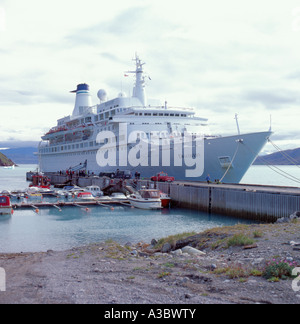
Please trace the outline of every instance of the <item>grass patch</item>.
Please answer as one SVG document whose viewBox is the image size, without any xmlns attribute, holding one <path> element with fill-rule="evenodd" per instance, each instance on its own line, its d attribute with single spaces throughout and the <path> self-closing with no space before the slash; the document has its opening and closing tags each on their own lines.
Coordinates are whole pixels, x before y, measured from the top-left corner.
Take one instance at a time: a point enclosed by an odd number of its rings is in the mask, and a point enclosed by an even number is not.
<svg viewBox="0 0 300 324">
<path fill-rule="evenodd" d="M 158 277 L 159 278 L 163 278 L 167 276 L 170 276 L 172 274 L 169 272 L 163 272 L 159 274 Z"/>
<path fill-rule="evenodd" d="M 165 238 L 161 238 L 156 245 L 155 248 L 158 249 L 162 248 L 165 243 L 168 243 L 172 245 L 173 246 L 175 245 L 177 241 L 185 239 L 191 236 L 197 235 L 196 234 L 196 232 L 186 232 L 179 234 L 171 235 Z"/>
<path fill-rule="evenodd" d="M 255 241 L 249 237 L 242 233 L 238 234 L 236 234 L 227 240 L 227 248 L 231 247 L 232 246 L 242 246 L 251 245 L 255 243 Z"/>
<path fill-rule="evenodd" d="M 257 230 L 253 232 L 253 237 L 255 238 L 259 238 L 263 237 L 263 233 L 260 231 Z"/>
<path fill-rule="evenodd" d="M 226 267 L 217 269 L 212 272 L 217 275 L 224 274 L 230 278 L 231 279 L 237 279 L 244 278 L 248 278 L 250 274 L 248 270 L 244 269 L 242 266 L 238 265 L 234 265 Z"/>
</svg>

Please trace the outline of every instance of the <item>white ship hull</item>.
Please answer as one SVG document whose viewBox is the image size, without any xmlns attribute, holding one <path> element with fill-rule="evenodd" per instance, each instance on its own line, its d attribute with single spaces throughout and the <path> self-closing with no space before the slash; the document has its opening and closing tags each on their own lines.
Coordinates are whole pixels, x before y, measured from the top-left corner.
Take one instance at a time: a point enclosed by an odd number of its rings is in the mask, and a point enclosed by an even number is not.
<svg viewBox="0 0 300 324">
<path fill-rule="evenodd" d="M 170 166 L 158 165 L 160 166 L 146 166 L 130 167 L 132 166 L 123 167 L 117 164 L 116 166 L 108 166 L 104 168 L 99 167 L 96 158 L 98 150 L 81 151 L 65 153 L 49 154 L 40 155 L 40 168 L 42 172 L 58 172 L 62 170 L 66 170 L 73 166 L 83 163 L 87 160 L 87 169 L 91 173 L 97 175 L 101 172 L 112 172 L 118 169 L 122 170 L 139 171 L 142 178 L 149 178 L 161 171 L 163 171 L 173 176 L 178 180 L 204 181 L 209 173 L 212 180 L 218 179 L 222 179 L 229 166 L 228 164 L 222 165 L 220 161 L 220 157 L 229 157 L 231 162 L 236 152 L 234 161 L 223 179 L 223 182 L 232 183 L 239 183 L 249 168 L 255 160 L 257 156 L 266 143 L 272 132 L 261 132 L 241 135 L 208 139 L 204 140 L 204 172 L 200 176 L 190 178 L 186 176 L 187 167 L 184 166 L 184 160 L 182 167 L 176 167 L 172 158 L 173 153 L 171 147 L 171 155 Z M 149 159 L 151 159 L 151 153 L 149 150 Z M 242 139 L 243 143 L 236 142 Z"/>
</svg>

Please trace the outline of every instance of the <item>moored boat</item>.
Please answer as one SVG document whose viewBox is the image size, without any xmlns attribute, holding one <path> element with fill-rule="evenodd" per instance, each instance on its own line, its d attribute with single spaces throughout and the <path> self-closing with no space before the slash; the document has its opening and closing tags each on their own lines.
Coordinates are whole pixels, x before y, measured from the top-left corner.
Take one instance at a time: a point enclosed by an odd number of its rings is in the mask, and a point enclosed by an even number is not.
<svg viewBox="0 0 300 324">
<path fill-rule="evenodd" d="M 148 210 L 151 209 L 161 209 L 162 207 L 161 203 L 160 192 L 159 190 L 149 189 L 142 189 L 140 191 L 129 196 L 128 199 L 131 205 L 136 208 Z"/>
<path fill-rule="evenodd" d="M 0 215 L 7 215 L 12 214 L 12 207 L 10 198 L 7 196 L 0 196 Z"/>
<path fill-rule="evenodd" d="M 37 187 L 43 189 L 50 189 L 50 179 L 46 176 L 42 174 L 36 174 L 32 176 L 32 183 L 28 186 L 31 187 Z"/>
<path fill-rule="evenodd" d="M 116 192 L 111 194 L 111 198 L 114 200 L 128 200 L 128 199 L 123 193 L 119 192 Z"/>
<path fill-rule="evenodd" d="M 168 195 L 162 192 L 160 193 L 161 205 L 164 208 L 168 208 L 170 207 L 171 199 Z"/>
<path fill-rule="evenodd" d="M 103 192 L 101 190 L 99 186 L 89 186 L 85 188 L 88 192 L 93 193 L 91 194 L 95 197 L 101 197 L 103 196 Z"/>
<path fill-rule="evenodd" d="M 77 200 L 81 200 L 88 201 L 95 200 L 95 197 L 91 194 L 93 193 L 87 192 L 79 192 L 77 196 L 76 197 Z"/>
<path fill-rule="evenodd" d="M 77 89 L 70 92 L 76 94 L 74 109 L 71 115 L 58 119 L 57 125 L 53 127 L 44 135 L 38 149 L 39 169 L 44 172 L 57 172 L 57 170 L 68 170 L 71 165 L 78 165 L 85 168 L 85 172 L 92 174 L 114 174 L 117 167 L 119 175 L 140 166 L 136 177 L 150 178 L 162 170 L 167 173 L 176 175 L 176 180 L 191 181 L 205 181 L 208 174 L 214 179 L 222 179 L 222 183 L 239 183 L 267 142 L 272 134 L 271 130 L 242 134 L 238 126 L 238 133 L 223 136 L 219 135 L 224 129 L 217 130 L 214 134 L 210 131 L 208 119 L 197 115 L 197 110 L 190 107 L 169 106 L 167 102 L 155 99 L 148 99 L 146 88 L 148 78 L 144 71 L 144 62 L 136 55 L 135 60 L 135 70 L 127 72 L 135 74 L 135 82 L 130 97 L 123 92 L 119 93 L 114 99 L 110 99 L 105 90 L 101 89 L 97 93 L 99 101 L 97 105 L 92 105 L 92 98 L 89 87 L 86 83 L 78 84 Z M 236 116 L 237 127 L 238 121 Z"/>
</svg>

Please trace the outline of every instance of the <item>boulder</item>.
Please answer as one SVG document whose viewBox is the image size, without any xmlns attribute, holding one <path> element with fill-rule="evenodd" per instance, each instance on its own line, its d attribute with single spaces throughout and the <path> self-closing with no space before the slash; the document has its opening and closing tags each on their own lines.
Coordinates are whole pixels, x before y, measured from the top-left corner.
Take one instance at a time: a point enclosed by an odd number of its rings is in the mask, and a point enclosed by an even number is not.
<svg viewBox="0 0 300 324">
<path fill-rule="evenodd" d="M 202 255 L 206 255 L 206 253 L 194 248 L 190 246 L 186 246 L 181 249 L 183 253 L 188 253 L 190 255 L 195 255 L 199 256 Z"/>
<path fill-rule="evenodd" d="M 165 243 L 162 247 L 161 252 L 164 253 L 169 253 L 172 249 L 172 247 L 170 243 Z"/>
<path fill-rule="evenodd" d="M 296 219 L 300 219 L 300 212 L 298 211 L 297 211 L 291 215 L 290 216 L 281 218 L 276 221 L 276 223 L 288 223 Z"/>
</svg>

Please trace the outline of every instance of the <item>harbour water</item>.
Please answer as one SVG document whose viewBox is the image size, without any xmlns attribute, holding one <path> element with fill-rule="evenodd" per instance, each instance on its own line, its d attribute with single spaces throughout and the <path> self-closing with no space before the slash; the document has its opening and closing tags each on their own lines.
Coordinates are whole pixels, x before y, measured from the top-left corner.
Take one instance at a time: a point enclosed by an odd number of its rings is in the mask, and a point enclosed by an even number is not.
<svg viewBox="0 0 300 324">
<path fill-rule="evenodd" d="M 153 238 L 158 239 L 173 234 L 192 231 L 199 232 L 213 227 L 231 225 L 238 223 L 247 223 L 247 221 L 220 215 L 210 215 L 201 212 L 182 209 L 170 209 L 158 211 L 144 211 L 116 205 L 114 209 L 99 207 L 92 207 L 87 211 L 83 208 L 76 207 L 64 208 L 61 212 L 55 208 L 49 209 L 41 209 L 38 214 L 33 210 L 16 210 L 12 216 L 0 216 L 0 252 L 31 252 L 53 250 L 64 250 L 73 247 L 112 239 L 121 243 L 131 242 L 135 243 L 141 241 L 149 242 Z M 264 166 L 253 166 L 245 176 L 242 182 L 246 183 L 287 186 L 299 186 L 296 182 L 286 179 Z M 0 191 L 7 190 L 23 189 L 29 186 L 24 177 L 27 172 L 36 168 L 32 165 L 23 165 L 13 170 L 0 168 Z M 300 179 L 300 169 L 296 167 L 287 166 L 279 168 L 291 174 Z"/>
</svg>

